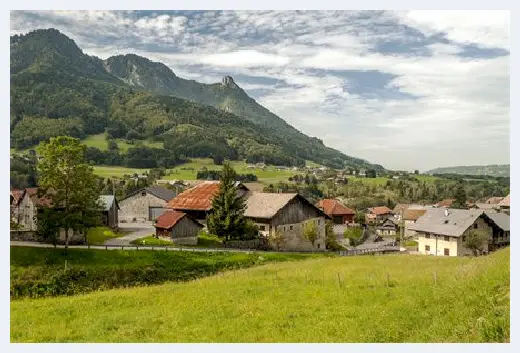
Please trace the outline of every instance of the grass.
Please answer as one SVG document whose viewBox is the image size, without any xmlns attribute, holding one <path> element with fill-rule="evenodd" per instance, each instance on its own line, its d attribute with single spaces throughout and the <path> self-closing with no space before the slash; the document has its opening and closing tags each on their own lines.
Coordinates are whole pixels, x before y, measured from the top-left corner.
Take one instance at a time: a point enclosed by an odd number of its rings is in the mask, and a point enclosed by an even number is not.
<svg viewBox="0 0 520 353">
<path fill-rule="evenodd" d="M 257 169 L 247 169 L 248 164 L 243 161 L 229 161 L 230 165 L 240 174 L 255 174 L 259 179 L 260 182 L 268 178 L 270 183 L 275 183 L 279 181 L 283 181 L 287 182 L 289 177 L 293 176 L 296 174 L 301 174 L 302 172 L 290 170 L 278 170 L 273 166 L 268 166 L 265 170 Z M 212 159 L 206 158 L 194 158 L 189 162 L 181 165 L 170 170 L 171 174 L 164 177 L 164 179 L 173 180 L 173 179 L 180 180 L 195 180 L 198 172 L 205 166 L 208 170 L 221 170 L 222 166 L 214 164 Z"/>
<path fill-rule="evenodd" d="M 124 235 L 123 233 L 116 233 L 111 229 L 107 227 L 97 227 L 89 229 L 87 236 L 87 240 L 88 244 L 93 245 L 98 245 L 103 244 L 107 240 L 120 237 Z"/>
<path fill-rule="evenodd" d="M 140 174 L 149 170 L 142 168 L 130 168 L 115 166 L 93 166 L 94 170 L 94 173 L 102 177 L 117 177 L 122 178 L 125 174 L 130 175 L 135 173 Z"/>
<path fill-rule="evenodd" d="M 170 241 L 165 240 L 157 238 L 156 239 L 154 235 L 150 235 L 145 237 L 139 238 L 132 241 L 130 243 L 134 245 L 166 245 L 173 246 L 174 244 Z"/>
<path fill-rule="evenodd" d="M 257 255 L 244 253 L 218 252 L 155 251 L 147 250 L 119 250 L 69 249 L 67 253 L 63 249 L 19 247 L 11 246 L 11 299 L 27 297 L 39 297 L 80 294 L 103 289 L 138 286 L 163 283 L 167 281 L 185 281 L 206 276 L 230 269 L 248 267 L 271 261 L 285 261 L 305 259 L 320 256 L 328 256 L 324 254 L 301 254 L 271 253 L 263 255 L 263 259 L 259 259 Z"/>
<path fill-rule="evenodd" d="M 371 256 L 314 259 L 296 263 L 288 262 L 229 272 L 185 283 L 172 283 L 142 288 L 122 289 L 93 293 L 72 298 L 67 297 L 11 301 L 11 342 L 313 342 L 510 342 L 509 248 L 485 257 L 470 258 L 436 257 L 403 255 Z"/>
<path fill-rule="evenodd" d="M 108 149 L 108 143 L 103 132 L 102 134 L 92 135 L 89 136 L 85 139 L 81 142 L 88 147 L 94 147 L 104 151 Z M 128 144 L 125 140 L 121 139 L 115 139 L 120 151 L 124 153 L 130 148 L 134 147 L 140 144 L 148 147 L 163 148 L 163 142 L 156 142 L 145 140 L 139 140 L 134 144 Z"/>
</svg>

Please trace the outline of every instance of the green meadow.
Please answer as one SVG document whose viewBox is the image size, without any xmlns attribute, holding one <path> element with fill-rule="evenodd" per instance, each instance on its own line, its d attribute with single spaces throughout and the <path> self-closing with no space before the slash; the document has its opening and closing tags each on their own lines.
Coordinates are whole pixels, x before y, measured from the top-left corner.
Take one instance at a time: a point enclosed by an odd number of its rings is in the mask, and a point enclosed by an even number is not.
<svg viewBox="0 0 520 353">
<path fill-rule="evenodd" d="M 182 283 L 174 282 L 152 286 L 109 290 L 76 296 L 17 300 L 11 301 L 11 342 L 315 342 L 510 342 L 510 253 L 508 248 L 487 256 L 475 258 L 436 257 L 400 255 L 317 258 L 296 262 L 270 263 L 255 267 L 224 272 Z"/>
</svg>

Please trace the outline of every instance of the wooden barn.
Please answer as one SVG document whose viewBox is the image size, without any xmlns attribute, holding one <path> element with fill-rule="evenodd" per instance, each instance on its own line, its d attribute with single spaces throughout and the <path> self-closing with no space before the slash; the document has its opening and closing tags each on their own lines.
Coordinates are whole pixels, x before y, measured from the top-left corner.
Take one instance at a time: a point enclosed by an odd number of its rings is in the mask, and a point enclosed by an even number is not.
<svg viewBox="0 0 520 353">
<path fill-rule="evenodd" d="M 158 217 L 155 224 L 156 232 L 156 237 L 163 238 L 177 242 L 181 242 L 184 244 L 190 244 L 195 245 L 197 242 L 197 237 L 198 233 L 204 226 L 190 216 L 183 212 L 172 210 L 166 210 L 162 215 Z"/>
</svg>

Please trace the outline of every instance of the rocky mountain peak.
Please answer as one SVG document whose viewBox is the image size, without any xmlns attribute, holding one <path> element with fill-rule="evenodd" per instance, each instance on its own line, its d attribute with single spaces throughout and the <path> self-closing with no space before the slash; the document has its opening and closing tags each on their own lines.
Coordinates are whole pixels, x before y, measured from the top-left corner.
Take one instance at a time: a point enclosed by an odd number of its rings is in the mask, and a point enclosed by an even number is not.
<svg viewBox="0 0 520 353">
<path fill-rule="evenodd" d="M 239 88 L 237 84 L 236 84 L 231 76 L 224 76 L 222 80 L 222 85 L 225 87 L 234 89 Z"/>
</svg>

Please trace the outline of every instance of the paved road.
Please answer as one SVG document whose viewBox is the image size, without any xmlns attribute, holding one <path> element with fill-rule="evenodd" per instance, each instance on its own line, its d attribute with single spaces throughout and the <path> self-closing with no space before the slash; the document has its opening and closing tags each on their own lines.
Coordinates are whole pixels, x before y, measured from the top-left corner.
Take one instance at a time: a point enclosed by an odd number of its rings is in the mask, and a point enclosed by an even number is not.
<svg viewBox="0 0 520 353">
<path fill-rule="evenodd" d="M 110 239 L 104 242 L 104 245 L 115 245 L 119 246 L 124 245 L 130 245 L 131 241 L 147 236 L 151 235 L 155 233 L 155 229 L 151 223 L 120 223 L 119 226 L 120 229 L 125 232 L 129 232 L 128 234 L 122 237 L 118 238 Z"/>
</svg>

